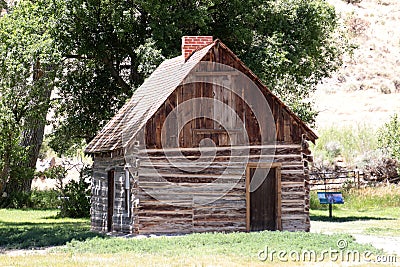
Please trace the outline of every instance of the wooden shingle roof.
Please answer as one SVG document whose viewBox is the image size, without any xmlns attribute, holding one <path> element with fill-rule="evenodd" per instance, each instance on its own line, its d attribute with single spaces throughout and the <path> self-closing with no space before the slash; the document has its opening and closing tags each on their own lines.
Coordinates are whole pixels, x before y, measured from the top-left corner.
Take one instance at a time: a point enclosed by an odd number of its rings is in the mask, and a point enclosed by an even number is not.
<svg viewBox="0 0 400 267">
<path fill-rule="evenodd" d="M 132 139 L 137 133 L 146 123 L 164 102 L 168 97 L 180 84 L 190 72 L 201 60 L 215 43 L 213 43 L 197 51 L 186 61 L 183 56 L 180 56 L 164 61 L 145 81 L 135 92 L 132 97 L 119 111 L 104 127 L 101 131 L 89 144 L 86 148 L 85 153 L 91 153 L 108 152 L 123 148 L 131 140 L 123 137 L 129 135 Z"/>
<path fill-rule="evenodd" d="M 249 69 L 237 57 L 233 52 L 217 39 L 214 42 L 195 52 L 186 60 L 182 55 L 165 61 L 155 70 L 135 92 L 131 98 L 103 128 L 100 132 L 87 146 L 85 152 L 90 154 L 114 151 L 126 147 L 147 122 L 157 111 L 160 107 L 196 66 L 207 54 L 214 45 L 220 45 L 235 57 L 254 79 L 258 80 L 261 85 L 273 95 Z M 300 123 L 301 127 L 313 141 L 318 138 L 314 132 L 281 101 L 275 95 L 274 97 L 288 112 L 296 121 Z"/>
</svg>

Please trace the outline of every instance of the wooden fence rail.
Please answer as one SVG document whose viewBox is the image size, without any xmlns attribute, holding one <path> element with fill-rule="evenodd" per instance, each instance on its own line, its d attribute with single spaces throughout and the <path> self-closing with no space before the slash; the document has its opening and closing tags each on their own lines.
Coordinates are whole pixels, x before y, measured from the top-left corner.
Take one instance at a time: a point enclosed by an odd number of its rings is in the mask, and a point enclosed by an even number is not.
<svg viewBox="0 0 400 267">
<path fill-rule="evenodd" d="M 332 190 L 337 190 L 342 188 L 347 184 L 353 184 L 355 187 L 360 188 L 360 185 L 365 175 L 357 170 L 344 170 L 342 171 L 333 171 L 311 172 L 310 175 L 310 182 L 311 190 L 323 190 L 327 191 Z"/>
</svg>

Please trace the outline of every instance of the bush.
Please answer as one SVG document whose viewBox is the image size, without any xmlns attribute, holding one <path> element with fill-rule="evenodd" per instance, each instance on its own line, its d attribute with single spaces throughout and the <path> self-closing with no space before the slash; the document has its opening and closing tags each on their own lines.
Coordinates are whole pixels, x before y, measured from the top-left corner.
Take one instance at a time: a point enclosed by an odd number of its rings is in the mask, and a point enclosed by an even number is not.
<svg viewBox="0 0 400 267">
<path fill-rule="evenodd" d="M 351 16 L 346 20 L 346 24 L 351 35 L 355 37 L 361 35 L 366 31 L 370 24 L 369 22 L 361 18 L 353 17 L 355 16 Z"/>
<path fill-rule="evenodd" d="M 61 217 L 79 218 L 90 217 L 90 190 L 89 188 L 90 184 L 81 178 L 78 182 L 73 180 L 66 184 L 63 190 L 62 202 L 61 209 L 59 215 Z"/>
<path fill-rule="evenodd" d="M 342 0 L 348 3 L 349 4 L 355 4 L 360 3 L 363 1 L 361 0 Z"/>
<path fill-rule="evenodd" d="M 30 196 L 30 192 L 12 192 L 8 195 L 2 197 L 0 207 L 3 208 L 11 208 L 15 209 L 28 208 L 32 208 L 33 205 Z"/>
<path fill-rule="evenodd" d="M 83 218 L 90 216 L 90 196 L 91 192 L 90 187 L 90 183 L 86 181 L 91 179 L 91 168 L 86 166 L 81 169 L 79 181 L 72 180 L 61 189 L 62 195 L 62 202 L 61 209 L 59 215 L 60 217 Z"/>
<path fill-rule="evenodd" d="M 21 209 L 25 208 L 34 209 L 56 209 L 60 206 L 61 202 L 58 197 L 59 196 L 59 192 L 55 190 L 46 190 L 44 191 L 34 190 L 30 192 L 14 192 L 10 193 L 7 197 L 3 197 L 1 203 L 0 208 L 8 208 Z"/>
<path fill-rule="evenodd" d="M 61 200 L 59 198 L 60 192 L 56 190 L 46 190 L 38 191 L 40 190 L 35 190 L 31 192 L 31 200 L 33 204 L 33 208 L 36 209 L 55 209 L 59 208 L 61 204 Z"/>
<path fill-rule="evenodd" d="M 397 162 L 400 162 L 400 120 L 397 114 L 396 114 L 391 117 L 389 122 L 384 124 L 384 126 L 379 129 L 378 134 L 378 146 L 390 157 L 397 160 Z M 400 174 L 400 169 L 398 169 L 398 173 Z"/>
<path fill-rule="evenodd" d="M 67 170 L 65 166 L 57 165 L 59 166 L 54 166 L 46 170 L 44 173 L 47 178 L 53 179 L 57 179 L 57 187 L 59 191 L 59 195 L 60 211 L 58 214 L 59 217 L 81 218 L 90 217 L 90 182 L 86 182 L 91 179 L 91 168 L 85 165 L 80 171 L 80 176 L 78 181 L 72 180 L 64 185 L 64 180 L 67 174 Z"/>
<path fill-rule="evenodd" d="M 359 159 L 360 155 L 363 155 L 371 151 L 375 151 L 378 147 L 377 142 L 377 138 L 374 130 L 372 127 L 365 125 L 358 125 L 357 127 L 347 126 L 331 126 L 331 127 L 319 130 L 319 138 L 316 143 L 317 144 L 311 146 L 315 157 L 317 161 L 327 161 L 331 163 L 335 162 L 336 157 L 342 156 L 347 164 L 354 167 L 356 164 L 360 164 Z"/>
</svg>

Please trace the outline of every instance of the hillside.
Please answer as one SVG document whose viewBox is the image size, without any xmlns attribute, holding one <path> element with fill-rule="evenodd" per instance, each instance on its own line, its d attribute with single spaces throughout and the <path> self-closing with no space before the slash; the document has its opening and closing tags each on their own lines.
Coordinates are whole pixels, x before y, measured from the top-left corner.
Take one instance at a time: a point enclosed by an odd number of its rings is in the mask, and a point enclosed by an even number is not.
<svg viewBox="0 0 400 267">
<path fill-rule="evenodd" d="M 316 122 L 317 129 L 333 125 L 368 124 L 378 127 L 388 120 L 393 113 L 400 113 L 400 0 L 363 0 L 358 4 L 349 4 L 342 0 L 328 0 L 341 14 L 342 19 L 353 36 L 352 41 L 359 45 L 352 57 L 346 58 L 341 69 L 330 78 L 325 80 L 318 87 L 315 97 L 316 108 L 320 112 Z"/>
</svg>

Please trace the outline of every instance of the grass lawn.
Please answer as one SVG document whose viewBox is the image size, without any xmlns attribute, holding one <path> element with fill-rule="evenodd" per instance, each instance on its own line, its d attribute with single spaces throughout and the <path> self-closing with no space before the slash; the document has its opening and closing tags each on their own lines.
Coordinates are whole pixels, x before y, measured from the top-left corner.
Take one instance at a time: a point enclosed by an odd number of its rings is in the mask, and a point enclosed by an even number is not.
<svg viewBox="0 0 400 267">
<path fill-rule="evenodd" d="M 310 212 L 311 222 L 311 226 L 314 232 L 329 233 L 336 233 L 363 234 L 381 236 L 400 236 L 400 186 L 395 187 L 387 187 L 367 188 L 359 190 L 353 190 L 344 193 L 345 204 L 341 205 L 333 205 L 333 218 L 329 218 L 328 205 L 321 205 L 316 202 L 318 202 L 315 191 L 311 193 L 311 203 L 314 208 Z"/>
<path fill-rule="evenodd" d="M 89 219 L 82 219 L 56 218 L 57 210 L 12 210 L 0 209 L 0 249 L 34 249 L 52 246 L 63 245 L 72 240 L 85 240 L 88 238 L 97 236 L 99 235 L 89 231 Z"/>
<path fill-rule="evenodd" d="M 31 249 L 44 248 L 50 246 L 56 246 L 44 254 L 14 251 L 0 256 L 0 265 L 13 266 L 116 266 L 130 266 L 134 265 L 147 266 L 155 265 L 180 266 L 194 265 L 219 266 L 265 265 L 284 262 L 279 261 L 276 254 L 271 254 L 272 250 L 290 252 L 294 251 L 301 255 L 305 251 L 316 251 L 317 258 L 326 249 L 338 249 L 337 240 L 345 240 L 348 245 L 346 249 L 351 250 L 381 252 L 368 245 L 362 245 L 354 242 L 352 237 L 346 234 L 326 235 L 322 234 L 298 232 L 294 233 L 286 232 L 272 232 L 236 233 L 226 234 L 218 233 L 196 234 L 182 236 L 158 237 L 138 239 L 134 238 L 112 237 L 97 235 L 88 231 L 89 219 L 55 219 L 56 211 L 8 210 L 0 210 L 0 245 L 3 250 L 19 249 L 24 248 Z M 295 255 L 293 260 L 286 254 L 287 265 L 296 266 L 304 262 L 298 262 Z M 268 255 L 267 261 L 261 261 L 258 256 L 261 250 L 265 253 L 260 256 Z M 304 266 L 310 264 L 305 261 Z"/>
<path fill-rule="evenodd" d="M 359 195 L 351 199 L 355 193 L 345 197 L 346 205 L 337 205 L 333 211 L 334 218 L 328 218 L 328 211 L 325 206 L 318 206 L 311 210 L 312 233 L 298 232 L 272 232 L 232 233 L 228 234 L 218 233 L 196 234 L 181 236 L 167 236 L 143 238 L 110 237 L 89 232 L 89 219 L 60 219 L 55 217 L 57 211 L 9 210 L 0 210 L 0 266 L 265 266 L 278 264 L 282 266 L 340 266 L 344 263 L 351 266 L 353 265 L 331 257 L 325 251 L 357 251 L 361 253 L 369 251 L 374 255 L 385 254 L 370 245 L 357 244 L 351 234 L 358 233 L 381 236 L 386 235 L 400 235 L 400 206 L 395 194 L 395 201 L 382 198 L 369 201 L 366 195 L 364 200 Z M 347 246 L 342 250 L 338 246 L 338 240 Z M 363 264 L 352 262 L 358 266 L 370 266 L 370 263 Z M 45 251 L 33 250 L 52 246 Z M 323 254 L 324 261 L 320 262 Z M 362 202 L 366 205 L 358 205 Z"/>
<path fill-rule="evenodd" d="M 351 211 L 339 208 L 340 209 L 333 210 L 333 218 L 328 218 L 328 210 L 312 210 L 310 214 L 311 216 L 311 225 L 313 232 L 328 233 L 336 233 L 363 234 L 381 236 L 400 236 L 400 220 L 399 216 L 400 212 L 400 208 L 387 208 L 384 210 L 379 210 Z M 380 216 L 381 212 L 385 215 Z M 386 213 L 390 212 L 390 214 Z"/>
</svg>

